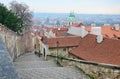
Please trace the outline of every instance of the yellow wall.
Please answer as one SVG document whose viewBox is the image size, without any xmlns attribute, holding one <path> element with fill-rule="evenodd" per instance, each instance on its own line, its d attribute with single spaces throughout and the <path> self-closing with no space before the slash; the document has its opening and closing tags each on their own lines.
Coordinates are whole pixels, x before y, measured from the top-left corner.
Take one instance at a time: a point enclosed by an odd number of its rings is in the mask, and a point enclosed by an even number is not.
<svg viewBox="0 0 120 79">
<path fill-rule="evenodd" d="M 31 35 L 31 32 L 28 32 L 23 35 L 22 36 L 18 35 L 14 32 L 2 25 L 1 27 L 0 25 L 1 28 L 0 33 L 0 37 L 1 35 L 2 39 L 6 46 L 12 59 L 13 59 L 20 55 L 24 53 L 33 51 L 34 47 L 33 44 L 34 46 L 32 39 L 33 39 Z"/>
</svg>

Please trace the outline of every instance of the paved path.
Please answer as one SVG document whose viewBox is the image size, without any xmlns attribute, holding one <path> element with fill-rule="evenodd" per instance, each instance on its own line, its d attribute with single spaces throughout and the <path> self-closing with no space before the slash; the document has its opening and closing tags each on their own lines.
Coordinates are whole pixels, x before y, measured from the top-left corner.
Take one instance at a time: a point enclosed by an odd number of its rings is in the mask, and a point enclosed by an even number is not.
<svg viewBox="0 0 120 79">
<path fill-rule="evenodd" d="M 21 79 L 89 79 L 87 78 L 83 75 L 83 74 L 78 71 L 73 67 L 59 67 L 54 63 L 56 62 L 49 60 L 51 61 L 44 61 L 41 56 L 40 58 L 35 55 L 33 54 L 35 53 L 27 53 L 23 55 L 19 57 L 18 57 L 14 63 L 16 69 L 20 78 Z"/>
</svg>

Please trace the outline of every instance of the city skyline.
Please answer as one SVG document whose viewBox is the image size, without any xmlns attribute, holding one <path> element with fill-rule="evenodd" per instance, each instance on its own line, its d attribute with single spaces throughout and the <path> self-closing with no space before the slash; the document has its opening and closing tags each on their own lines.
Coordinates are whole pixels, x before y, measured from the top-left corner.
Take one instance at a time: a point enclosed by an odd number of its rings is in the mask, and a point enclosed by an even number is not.
<svg viewBox="0 0 120 79">
<path fill-rule="evenodd" d="M 29 6 L 31 11 L 35 12 L 39 12 L 54 13 L 68 13 L 72 11 L 76 12 L 74 13 L 90 14 L 120 14 L 120 4 L 119 6 L 120 0 L 74 0 L 76 1 L 70 0 L 33 0 L 35 1 L 31 0 L 16 0 L 16 1 L 21 3 L 22 2 L 28 5 Z M 14 0 L 1 0 L 1 4 L 2 3 L 7 6 L 9 6 L 9 3 Z"/>
</svg>

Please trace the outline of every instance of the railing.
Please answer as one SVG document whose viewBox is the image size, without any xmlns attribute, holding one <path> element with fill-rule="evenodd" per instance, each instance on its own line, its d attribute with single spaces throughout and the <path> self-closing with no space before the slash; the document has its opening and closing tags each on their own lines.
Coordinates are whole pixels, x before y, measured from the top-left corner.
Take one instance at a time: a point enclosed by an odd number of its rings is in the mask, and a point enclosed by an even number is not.
<svg viewBox="0 0 120 79">
<path fill-rule="evenodd" d="M 113 79 L 119 79 L 120 77 L 120 66 L 118 65 L 114 65 L 110 64 L 100 63 L 89 61 L 75 59 L 62 57 L 58 56 L 57 59 L 58 57 L 58 61 L 61 65 L 66 66 L 76 66 L 81 69 L 87 74 L 88 74 L 92 75 L 95 79 L 102 79 L 100 78 L 104 79 L 108 79 L 106 78 Z M 47 56 L 50 57 L 56 58 L 56 56 L 50 55 Z"/>
</svg>

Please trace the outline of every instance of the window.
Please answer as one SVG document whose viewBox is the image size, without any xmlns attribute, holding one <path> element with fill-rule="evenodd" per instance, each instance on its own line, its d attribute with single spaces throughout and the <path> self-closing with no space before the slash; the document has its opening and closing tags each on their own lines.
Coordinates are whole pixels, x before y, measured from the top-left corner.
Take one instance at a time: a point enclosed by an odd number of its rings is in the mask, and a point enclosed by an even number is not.
<svg viewBox="0 0 120 79">
<path fill-rule="evenodd" d="M 66 51 L 66 48 L 64 48 L 63 51 Z"/>
</svg>

